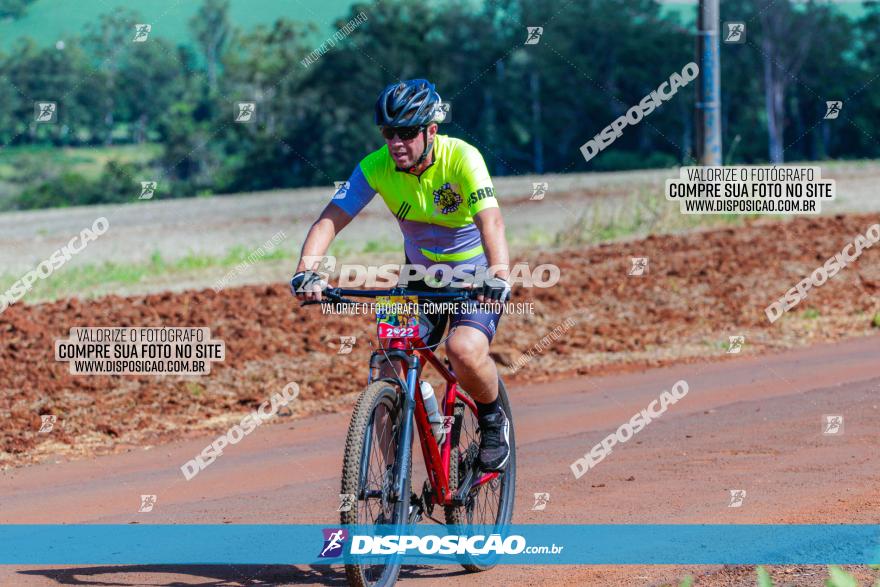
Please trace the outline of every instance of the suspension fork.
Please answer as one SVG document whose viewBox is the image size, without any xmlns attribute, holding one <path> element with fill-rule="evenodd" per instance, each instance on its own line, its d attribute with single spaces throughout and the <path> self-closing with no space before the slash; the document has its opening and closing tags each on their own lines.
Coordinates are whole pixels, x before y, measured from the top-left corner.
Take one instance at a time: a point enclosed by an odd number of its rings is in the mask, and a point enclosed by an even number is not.
<svg viewBox="0 0 880 587">
<path fill-rule="evenodd" d="M 405 493 L 405 483 L 409 482 L 405 475 L 406 467 L 411 457 L 415 404 L 415 396 L 420 368 L 420 361 L 416 354 L 405 355 L 407 364 L 406 385 L 403 400 L 403 417 L 397 449 L 397 453 L 395 461 L 397 485 L 395 489 L 397 499 L 400 500 Z"/>
</svg>

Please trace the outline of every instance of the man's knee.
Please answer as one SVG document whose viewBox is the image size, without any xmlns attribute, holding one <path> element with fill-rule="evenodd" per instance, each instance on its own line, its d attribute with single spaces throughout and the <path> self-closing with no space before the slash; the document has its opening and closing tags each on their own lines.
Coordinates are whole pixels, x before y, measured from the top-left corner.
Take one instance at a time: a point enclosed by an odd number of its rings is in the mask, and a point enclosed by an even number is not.
<svg viewBox="0 0 880 587">
<path fill-rule="evenodd" d="M 468 365 L 478 365 L 485 360 L 488 354 L 489 347 L 488 340 L 479 332 L 458 331 L 447 341 L 446 348 L 447 353 L 452 361 L 459 364 Z"/>
</svg>

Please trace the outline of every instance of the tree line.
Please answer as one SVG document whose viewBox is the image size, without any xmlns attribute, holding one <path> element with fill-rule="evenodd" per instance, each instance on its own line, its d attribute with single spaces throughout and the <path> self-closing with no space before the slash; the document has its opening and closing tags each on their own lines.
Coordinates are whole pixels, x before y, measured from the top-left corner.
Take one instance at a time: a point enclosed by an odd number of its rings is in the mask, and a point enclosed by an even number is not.
<svg viewBox="0 0 880 587">
<path fill-rule="evenodd" d="M 451 107 L 451 119 L 440 131 L 463 139 L 480 148 L 493 175 L 551 173 L 669 166 L 694 162 L 694 82 L 587 163 L 578 148 L 695 58 L 695 26 L 664 12 L 654 0 L 583 0 L 563 4 L 549 0 L 518 0 L 477 3 L 455 0 L 440 4 L 395 0 L 352 5 L 336 24 L 348 34 L 314 59 L 328 33 L 288 17 L 241 31 L 229 18 L 229 0 L 205 0 L 189 23 L 192 44 L 175 44 L 156 36 L 134 43 L 134 24 L 144 22 L 135 10 L 118 10 L 102 16 L 81 35 L 59 47 L 40 47 L 30 39 L 18 40 L 10 54 L 0 54 L 0 143 L 5 147 L 50 145 L 91 147 L 126 144 L 159 144 L 160 154 L 147 164 L 108 161 L 99 179 L 87 179 L 65 167 L 37 159 L 16 170 L 17 193 L 6 207 L 27 208 L 130 200 L 142 180 L 158 180 L 157 198 L 326 184 L 346 179 L 360 158 L 383 144 L 372 120 L 374 98 L 388 82 L 415 77 L 428 77 Z M 832 5 L 809 2 L 749 0 L 722 3 L 722 21 L 746 22 L 746 43 L 721 45 L 722 123 L 726 163 L 877 157 L 880 150 L 880 95 L 875 78 L 880 71 L 880 3 L 868 3 L 859 18 L 848 17 Z M 35 123 L 34 102 L 57 102 L 57 118 L 53 124 Z M 824 120 L 828 100 L 844 102 L 838 119 Z M 254 103 L 252 122 L 239 121 L 239 103 Z M 533 26 L 544 27 L 535 43 L 526 30 Z"/>
</svg>

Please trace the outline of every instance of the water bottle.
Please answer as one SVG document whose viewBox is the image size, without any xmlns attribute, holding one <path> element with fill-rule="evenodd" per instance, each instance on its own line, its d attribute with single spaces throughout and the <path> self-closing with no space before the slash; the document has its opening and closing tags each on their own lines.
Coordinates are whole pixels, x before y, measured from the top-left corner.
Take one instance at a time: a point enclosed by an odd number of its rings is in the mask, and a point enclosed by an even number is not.
<svg viewBox="0 0 880 587">
<path fill-rule="evenodd" d="M 426 411 L 433 433 L 438 444 L 442 443 L 445 436 L 443 429 L 444 418 L 440 412 L 433 388 L 427 381 L 420 381 L 420 388 Z"/>
</svg>

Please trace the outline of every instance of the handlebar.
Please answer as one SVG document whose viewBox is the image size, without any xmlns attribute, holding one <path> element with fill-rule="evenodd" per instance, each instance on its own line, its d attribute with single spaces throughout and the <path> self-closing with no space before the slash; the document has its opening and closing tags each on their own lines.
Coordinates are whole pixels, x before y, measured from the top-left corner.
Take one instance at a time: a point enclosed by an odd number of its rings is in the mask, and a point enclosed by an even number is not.
<svg viewBox="0 0 880 587">
<path fill-rule="evenodd" d="M 402 287 L 380 290 L 366 290 L 335 288 L 328 288 L 322 291 L 322 295 L 325 299 L 318 301 L 304 301 L 301 306 L 326 303 L 345 303 L 356 304 L 360 302 L 346 298 L 353 297 L 375 298 L 382 296 L 417 296 L 420 300 L 424 299 L 436 302 L 462 302 L 475 299 L 480 292 L 476 289 L 465 290 L 460 293 L 448 292 L 434 292 L 414 291 Z"/>
</svg>

